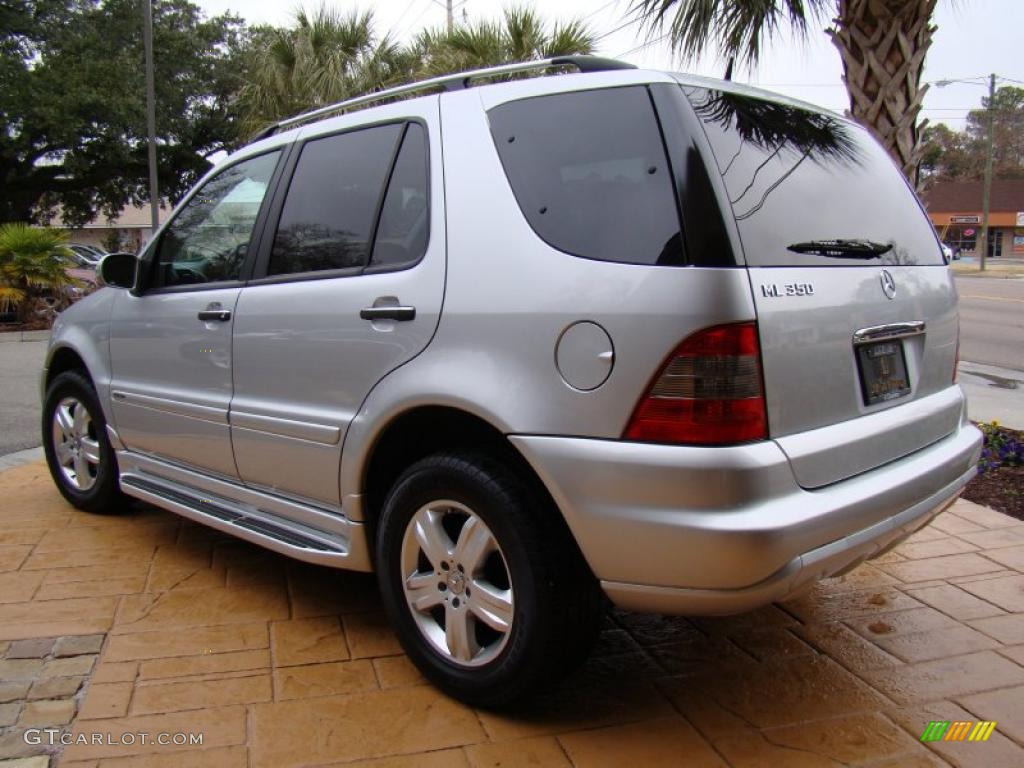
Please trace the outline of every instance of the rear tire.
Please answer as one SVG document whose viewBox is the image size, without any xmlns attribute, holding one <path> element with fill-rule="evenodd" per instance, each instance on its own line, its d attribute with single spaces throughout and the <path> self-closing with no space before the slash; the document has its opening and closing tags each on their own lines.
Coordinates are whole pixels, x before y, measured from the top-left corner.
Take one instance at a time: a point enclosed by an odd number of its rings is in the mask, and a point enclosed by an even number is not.
<svg viewBox="0 0 1024 768">
<path fill-rule="evenodd" d="M 128 498 L 120 492 L 116 457 L 107 435 L 105 419 L 92 383 L 79 371 L 66 371 L 55 377 L 48 388 L 43 407 L 42 432 L 44 450 L 50 472 L 59 491 L 73 506 L 86 512 L 109 514 L 127 510 Z"/>
<path fill-rule="evenodd" d="M 437 453 L 414 464 L 395 483 L 384 504 L 377 536 L 377 571 L 385 608 L 405 651 L 423 674 L 446 693 L 468 704 L 485 707 L 504 706 L 523 699 L 558 680 L 586 660 L 599 631 L 602 609 L 601 592 L 557 511 L 540 501 L 527 483 L 487 456 Z"/>
</svg>

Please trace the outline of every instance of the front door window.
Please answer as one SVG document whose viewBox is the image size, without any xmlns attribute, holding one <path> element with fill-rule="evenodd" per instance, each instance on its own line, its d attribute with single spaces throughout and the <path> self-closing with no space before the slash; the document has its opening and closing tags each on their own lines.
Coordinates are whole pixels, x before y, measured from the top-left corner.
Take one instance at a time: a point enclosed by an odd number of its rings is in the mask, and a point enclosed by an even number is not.
<svg viewBox="0 0 1024 768">
<path fill-rule="evenodd" d="M 162 234 L 157 253 L 157 272 L 154 281 L 156 287 L 162 287 L 239 280 L 257 217 L 280 153 L 271 152 L 233 165 L 207 181 L 190 199 Z"/>
</svg>

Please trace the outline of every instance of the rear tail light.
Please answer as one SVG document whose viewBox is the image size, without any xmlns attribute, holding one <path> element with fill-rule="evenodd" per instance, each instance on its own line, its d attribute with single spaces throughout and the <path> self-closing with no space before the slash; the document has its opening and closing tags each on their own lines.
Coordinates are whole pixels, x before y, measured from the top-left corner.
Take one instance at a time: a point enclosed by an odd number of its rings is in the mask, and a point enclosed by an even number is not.
<svg viewBox="0 0 1024 768">
<path fill-rule="evenodd" d="M 627 440 L 678 444 L 723 445 L 767 439 L 767 420 L 760 361 L 760 352 L 756 323 L 748 322 L 708 328 L 688 337 L 671 354 L 636 407 L 623 436 Z"/>
</svg>

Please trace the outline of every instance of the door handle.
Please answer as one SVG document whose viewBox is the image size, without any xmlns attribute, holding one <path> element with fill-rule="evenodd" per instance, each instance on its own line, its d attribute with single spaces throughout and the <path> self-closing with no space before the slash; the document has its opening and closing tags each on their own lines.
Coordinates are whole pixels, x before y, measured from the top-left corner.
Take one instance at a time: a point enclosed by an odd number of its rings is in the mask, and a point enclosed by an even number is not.
<svg viewBox="0 0 1024 768">
<path fill-rule="evenodd" d="M 205 322 L 210 321 L 214 321 L 225 322 L 230 320 L 232 314 L 230 310 L 216 309 L 207 309 L 198 312 L 198 319 Z"/>
<path fill-rule="evenodd" d="M 389 319 L 399 321 L 410 321 L 415 319 L 416 313 L 415 307 L 407 306 L 376 306 L 364 308 L 360 311 L 360 319 L 369 320 Z"/>
</svg>

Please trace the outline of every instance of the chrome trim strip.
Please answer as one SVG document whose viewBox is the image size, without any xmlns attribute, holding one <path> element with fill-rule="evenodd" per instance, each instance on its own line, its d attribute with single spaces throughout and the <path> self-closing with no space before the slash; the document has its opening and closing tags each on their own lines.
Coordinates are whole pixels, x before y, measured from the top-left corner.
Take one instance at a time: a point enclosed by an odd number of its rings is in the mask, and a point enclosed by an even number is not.
<svg viewBox="0 0 1024 768">
<path fill-rule="evenodd" d="M 228 418 L 227 410 L 223 408 L 192 403 L 146 395 L 115 390 L 111 393 L 113 400 L 120 404 L 146 408 L 167 413 L 194 418 L 220 424 L 228 424 Z"/>
<path fill-rule="evenodd" d="M 243 428 L 266 433 L 305 440 L 326 445 L 335 445 L 340 441 L 341 431 L 339 427 L 314 423 L 255 414 L 231 409 L 228 420 L 233 427 Z"/>
<path fill-rule="evenodd" d="M 392 98 L 438 87 L 445 87 L 447 91 L 452 85 L 462 88 L 467 86 L 471 80 L 487 78 L 502 75 L 568 65 L 576 66 L 581 72 L 594 71 L 591 67 L 603 65 L 604 69 L 634 69 L 632 65 L 589 56 L 557 56 L 549 58 L 501 65 L 449 74 L 390 88 L 331 104 L 284 119 L 269 127 L 254 138 L 258 139 L 272 135 L 282 129 L 340 111 L 386 99 Z"/>
<path fill-rule="evenodd" d="M 853 343 L 858 344 L 889 339 L 901 338 L 925 333 L 926 325 L 925 321 L 908 321 L 904 322 L 869 327 L 857 330 L 853 335 Z"/>
</svg>

